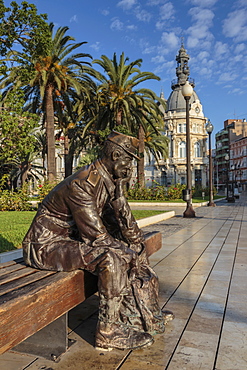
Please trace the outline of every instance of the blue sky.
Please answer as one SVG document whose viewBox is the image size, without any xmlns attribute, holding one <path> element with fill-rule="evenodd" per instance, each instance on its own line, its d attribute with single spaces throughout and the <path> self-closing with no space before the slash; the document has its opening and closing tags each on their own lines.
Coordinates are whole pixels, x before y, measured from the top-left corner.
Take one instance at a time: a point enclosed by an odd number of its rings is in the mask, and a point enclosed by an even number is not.
<svg viewBox="0 0 247 370">
<path fill-rule="evenodd" d="M 240 119 L 247 118 L 247 10 L 247 0 L 112 0 L 34 0 L 30 2 L 36 5 L 39 13 L 47 13 L 49 20 L 57 26 L 69 26 L 68 34 L 74 37 L 77 42 L 88 41 L 81 48 L 81 52 L 90 53 L 94 59 L 99 58 L 104 54 L 111 58 L 115 51 L 118 56 L 123 52 L 132 61 L 136 59 L 143 58 L 142 71 L 152 71 L 160 77 L 161 81 L 146 82 L 145 86 L 153 90 L 159 95 L 162 89 L 167 99 L 171 91 L 171 80 L 175 78 L 176 56 L 181 44 L 181 38 L 183 38 L 185 47 L 189 55 L 190 77 L 195 79 L 195 89 L 203 105 L 205 117 L 209 117 L 215 128 L 214 133 L 222 129 L 224 120 L 236 118 Z M 5 6 L 11 2 L 5 0 Z"/>
</svg>

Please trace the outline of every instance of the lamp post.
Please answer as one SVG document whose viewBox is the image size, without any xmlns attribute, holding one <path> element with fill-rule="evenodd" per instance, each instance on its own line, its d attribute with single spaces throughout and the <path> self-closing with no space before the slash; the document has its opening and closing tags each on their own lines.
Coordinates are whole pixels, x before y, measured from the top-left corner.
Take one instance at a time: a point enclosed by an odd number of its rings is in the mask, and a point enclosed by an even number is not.
<svg viewBox="0 0 247 370">
<path fill-rule="evenodd" d="M 188 81 L 186 81 L 186 82 L 182 87 L 182 94 L 184 97 L 186 104 L 186 169 L 187 173 L 186 174 L 187 180 L 186 189 L 183 193 L 183 199 L 187 202 L 187 206 L 186 209 L 183 214 L 183 217 L 190 218 L 196 217 L 195 216 L 195 211 L 193 210 L 192 203 L 192 178 L 191 163 L 191 159 L 190 150 L 191 152 L 190 143 L 190 132 L 189 111 L 189 102 L 191 95 L 192 97 L 193 89 L 191 85 L 190 85 Z"/>
<path fill-rule="evenodd" d="M 234 193 L 233 195 L 233 190 L 232 185 L 233 187 L 233 181 L 230 185 L 230 180 L 229 176 L 231 168 L 230 165 L 230 155 L 228 153 L 225 155 L 225 159 L 227 163 L 227 201 L 231 203 L 233 203 L 235 202 Z"/>
<path fill-rule="evenodd" d="M 225 156 L 226 166 L 226 181 L 227 199 L 228 201 L 229 195 L 229 156 L 228 152 Z"/>
<path fill-rule="evenodd" d="M 212 158 L 211 139 L 211 135 L 213 131 L 214 127 L 209 119 L 206 126 L 206 130 L 209 136 L 209 199 L 208 206 L 215 206 L 215 204 L 213 200 L 213 173 Z"/>
</svg>

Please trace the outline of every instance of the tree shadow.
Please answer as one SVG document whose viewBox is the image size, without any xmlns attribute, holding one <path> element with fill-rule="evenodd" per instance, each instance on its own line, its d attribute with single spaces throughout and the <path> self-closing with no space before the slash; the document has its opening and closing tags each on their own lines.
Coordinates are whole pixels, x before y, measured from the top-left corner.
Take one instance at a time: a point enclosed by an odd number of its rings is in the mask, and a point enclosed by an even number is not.
<svg viewBox="0 0 247 370">
<path fill-rule="evenodd" d="M 12 250 L 16 250 L 17 249 L 13 243 L 9 241 L 0 234 L 0 253 L 7 252 Z"/>
</svg>

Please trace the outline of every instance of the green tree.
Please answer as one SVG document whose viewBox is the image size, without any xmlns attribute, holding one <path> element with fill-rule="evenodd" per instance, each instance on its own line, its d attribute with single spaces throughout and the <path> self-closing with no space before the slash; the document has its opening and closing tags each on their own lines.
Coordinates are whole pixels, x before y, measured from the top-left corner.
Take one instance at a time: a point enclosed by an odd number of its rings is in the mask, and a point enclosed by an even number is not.
<svg viewBox="0 0 247 370">
<path fill-rule="evenodd" d="M 34 67 L 36 71 L 34 78 L 29 83 L 31 87 L 38 87 L 41 98 L 44 104 L 44 109 L 46 126 L 47 144 L 47 166 L 48 178 L 51 183 L 56 179 L 55 152 L 54 125 L 54 101 L 57 96 L 60 100 L 62 98 L 61 92 L 66 92 L 69 88 L 72 88 L 79 92 L 83 87 L 78 71 L 82 70 L 86 73 L 88 63 L 80 60 L 82 58 L 87 57 L 92 58 L 89 54 L 82 53 L 70 54 L 86 42 L 74 43 L 74 37 L 66 35 L 68 27 L 60 27 L 52 37 L 53 25 L 51 25 L 51 34 L 52 40 L 51 47 L 46 56 L 41 56 L 33 62 Z"/>
<path fill-rule="evenodd" d="M 27 182 L 29 183 L 31 182 L 35 185 L 43 176 L 43 167 L 38 163 L 37 158 L 37 153 L 33 152 L 29 152 L 26 156 L 27 157 L 23 158 L 16 157 L 6 163 L 11 166 L 11 171 L 9 175 L 9 178 L 14 188 L 18 188 L 18 181 L 20 181 L 21 187 Z"/>
<path fill-rule="evenodd" d="M 72 174 L 72 166 L 74 157 L 78 157 L 80 152 L 86 149 L 88 150 L 88 145 L 90 141 L 91 134 L 90 130 L 97 116 L 98 108 L 97 110 L 96 93 L 96 83 L 86 74 L 82 73 L 80 77 L 84 89 L 81 89 L 78 94 L 75 90 L 69 89 L 66 93 L 63 93 L 63 101 L 59 101 L 56 105 L 56 114 L 60 131 L 59 135 L 64 135 L 64 149 L 65 171 L 65 177 L 66 177 Z"/>
<path fill-rule="evenodd" d="M 150 157 L 151 153 L 154 157 L 158 164 L 160 160 L 168 158 L 168 155 L 169 141 L 168 137 L 162 134 L 161 133 L 157 135 L 157 132 L 152 129 L 154 128 L 149 125 L 148 125 L 146 129 L 144 140 L 145 144 L 145 151 L 148 157 L 148 158 L 150 162 L 151 156 Z"/>
<path fill-rule="evenodd" d="M 129 58 L 125 58 L 124 53 L 122 53 L 118 62 L 115 52 L 112 60 L 103 54 L 100 61 L 97 59 L 92 62 L 97 64 L 103 68 L 104 74 L 99 73 L 97 76 L 99 83 L 97 96 L 98 96 L 99 111 L 98 120 L 96 127 L 98 129 L 104 129 L 108 127 L 115 130 L 120 125 L 124 125 L 128 128 L 130 132 L 138 137 L 140 141 L 139 151 L 139 155 L 141 159 L 138 163 L 138 175 L 139 183 L 144 187 L 144 143 L 145 133 L 147 125 L 151 126 L 158 136 L 159 131 L 163 126 L 162 114 L 156 102 L 164 105 L 164 101 L 157 97 L 152 90 L 144 88 L 139 88 L 139 85 L 149 80 L 160 80 L 160 78 L 151 72 L 142 72 L 140 69 L 142 62 L 142 58 L 129 63 Z"/>
<path fill-rule="evenodd" d="M 73 54 L 74 50 L 86 43 L 84 42 L 76 43 L 74 38 L 66 34 L 68 27 L 60 27 L 54 34 L 54 25 L 50 24 L 49 47 L 45 53 L 42 51 L 40 55 L 35 54 L 34 56 L 16 52 L 11 55 L 12 59 L 19 63 L 16 67 L 12 67 L 9 74 L 2 82 L 2 86 L 5 86 L 7 91 L 15 86 L 22 86 L 26 84 L 25 92 L 28 99 L 30 109 L 44 113 L 43 118 L 44 118 L 47 143 L 47 168 L 48 180 L 53 183 L 56 178 L 55 149 L 55 129 L 54 125 L 55 107 L 55 102 L 59 103 L 68 96 L 67 92 L 71 89 L 79 93 L 82 89 L 86 92 L 87 88 L 86 83 L 81 76 L 82 72 L 85 76 L 90 69 L 90 63 L 80 59 L 86 57 L 91 58 L 90 54 L 80 53 Z M 65 104 L 69 99 L 65 100 Z"/>
<path fill-rule="evenodd" d="M 38 127 L 39 117 L 34 114 L 23 112 L 22 108 L 24 104 L 23 92 L 19 91 L 15 91 L 10 94 L 0 108 L 0 161 L 1 175 L 12 168 L 11 163 L 18 159 L 19 163 L 22 163 L 24 169 L 26 165 L 26 160 L 34 150 L 35 146 L 35 139 L 33 135 L 34 128 Z"/>
<path fill-rule="evenodd" d="M 2 58 L 0 62 L 0 73 L 6 73 L 7 67 L 6 60 L 5 58 L 7 53 L 14 48 L 18 47 L 18 50 L 22 50 L 23 53 L 30 54 L 30 50 L 33 56 L 42 54 L 47 52 L 46 51 L 49 47 L 50 38 L 49 37 L 50 32 L 48 23 L 46 21 L 47 17 L 46 14 L 38 14 L 36 6 L 25 1 L 23 1 L 19 6 L 16 1 L 12 1 L 9 7 L 6 7 L 3 0 L 0 0 L 0 54 Z"/>
</svg>

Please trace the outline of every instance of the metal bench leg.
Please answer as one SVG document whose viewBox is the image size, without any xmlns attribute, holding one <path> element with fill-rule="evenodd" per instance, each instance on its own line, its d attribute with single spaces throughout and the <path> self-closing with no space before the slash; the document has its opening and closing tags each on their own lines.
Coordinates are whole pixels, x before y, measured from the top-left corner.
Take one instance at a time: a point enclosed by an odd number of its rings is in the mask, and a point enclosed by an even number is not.
<svg viewBox="0 0 247 370">
<path fill-rule="evenodd" d="M 68 349 L 68 338 L 67 334 L 68 322 L 68 312 L 62 316 L 39 331 L 25 340 L 21 343 L 14 347 L 12 350 L 40 356 L 50 360 L 55 360 Z"/>
</svg>

